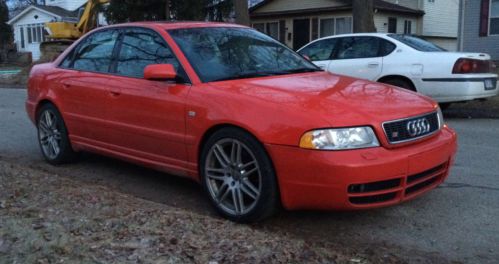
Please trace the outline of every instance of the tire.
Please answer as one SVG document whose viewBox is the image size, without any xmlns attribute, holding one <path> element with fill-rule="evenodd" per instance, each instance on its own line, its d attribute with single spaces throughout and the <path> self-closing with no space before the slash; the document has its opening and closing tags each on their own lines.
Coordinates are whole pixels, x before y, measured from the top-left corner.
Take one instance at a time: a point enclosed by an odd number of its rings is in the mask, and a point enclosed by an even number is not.
<svg viewBox="0 0 499 264">
<path fill-rule="evenodd" d="M 42 154 L 47 162 L 53 165 L 58 165 L 74 161 L 78 154 L 73 151 L 70 143 L 66 126 L 60 113 L 54 105 L 50 104 L 44 104 L 37 113 L 37 122 L 36 122 L 38 133 L 38 138 L 39 144 Z"/>
<path fill-rule="evenodd" d="M 393 79 L 388 79 L 380 82 L 395 86 L 412 91 L 416 92 L 416 90 L 414 86 L 409 82 L 403 79 L 397 78 L 391 78 Z"/>
<path fill-rule="evenodd" d="M 233 128 L 224 128 L 211 135 L 203 147 L 200 159 L 200 173 L 203 187 L 216 211 L 224 217 L 232 221 L 243 223 L 256 222 L 271 216 L 276 210 L 280 201 L 275 172 L 271 161 L 262 144 L 251 135 L 241 129 Z"/>
<path fill-rule="evenodd" d="M 450 107 L 452 103 L 439 103 L 439 105 L 441 109 L 441 110 L 445 110 L 449 108 Z"/>
</svg>

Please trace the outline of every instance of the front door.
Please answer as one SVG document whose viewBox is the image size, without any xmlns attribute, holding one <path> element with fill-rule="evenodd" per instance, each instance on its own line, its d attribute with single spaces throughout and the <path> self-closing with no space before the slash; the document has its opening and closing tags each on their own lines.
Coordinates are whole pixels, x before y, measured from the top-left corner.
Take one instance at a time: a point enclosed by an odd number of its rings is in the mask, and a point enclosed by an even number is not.
<svg viewBox="0 0 499 264">
<path fill-rule="evenodd" d="M 114 91 L 110 105 L 110 120 L 113 127 L 113 145 L 119 148 L 120 152 L 126 153 L 168 166 L 173 170 L 181 169 L 184 165 L 186 160 L 185 135 L 185 106 L 187 95 L 191 86 L 187 84 L 188 80 L 178 61 L 162 37 L 157 33 L 151 30 L 139 28 L 125 30 L 122 40 L 122 43 L 112 70 L 118 77 L 113 78 L 107 84 L 110 90 Z M 143 75 L 145 67 L 152 64 L 173 64 L 179 77 L 177 81 L 155 81 L 143 79 Z"/>
<path fill-rule="evenodd" d="M 310 19 L 297 19 L 293 21 L 293 49 L 296 50 L 300 49 L 302 47 L 310 42 Z"/>
</svg>

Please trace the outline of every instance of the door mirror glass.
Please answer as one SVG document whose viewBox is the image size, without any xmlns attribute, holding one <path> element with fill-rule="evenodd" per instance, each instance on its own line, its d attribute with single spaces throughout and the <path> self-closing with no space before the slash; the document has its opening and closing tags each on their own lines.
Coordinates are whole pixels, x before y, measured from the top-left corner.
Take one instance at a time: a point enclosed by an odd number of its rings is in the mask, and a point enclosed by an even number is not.
<svg viewBox="0 0 499 264">
<path fill-rule="evenodd" d="M 172 64 L 153 64 L 145 67 L 144 72 L 144 78 L 148 80 L 175 80 L 177 76 L 176 70 Z"/>
</svg>

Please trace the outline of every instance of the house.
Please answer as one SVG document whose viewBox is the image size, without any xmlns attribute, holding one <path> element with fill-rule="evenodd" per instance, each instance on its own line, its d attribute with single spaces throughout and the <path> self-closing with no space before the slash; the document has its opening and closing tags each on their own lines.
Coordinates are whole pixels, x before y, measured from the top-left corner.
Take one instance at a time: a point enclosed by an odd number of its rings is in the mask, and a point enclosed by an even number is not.
<svg viewBox="0 0 499 264">
<path fill-rule="evenodd" d="M 384 0 L 384 1 L 400 5 L 414 9 L 422 10 L 424 14 L 418 22 L 418 30 L 417 35 L 446 49 L 452 51 L 456 51 L 458 47 L 459 8 L 459 0 Z"/>
<path fill-rule="evenodd" d="M 265 0 L 250 8 L 250 15 L 253 27 L 281 41 L 293 49 L 297 49 L 314 39 L 331 35 L 350 33 L 353 31 L 352 14 L 352 5 L 351 0 Z M 450 10 L 438 12 L 441 7 L 439 2 L 454 2 L 459 0 L 374 0 L 374 21 L 377 32 L 420 35 L 450 50 L 456 50 L 457 46 L 458 5 L 449 4 L 445 8 Z"/>
<path fill-rule="evenodd" d="M 40 57 L 40 43 L 46 39 L 46 32 L 44 28 L 45 23 L 56 21 L 67 21 L 76 22 L 78 17 L 79 9 L 81 7 L 85 4 L 86 0 L 46 0 L 44 5 L 31 5 L 9 20 L 8 22 L 12 27 L 14 31 L 14 40 L 18 50 L 24 52 L 31 52 L 33 60 L 38 60 Z"/>
<path fill-rule="evenodd" d="M 490 54 L 495 61 L 499 61 L 499 0 L 461 0 L 459 32 L 459 50 L 467 52 L 482 52 Z"/>
</svg>

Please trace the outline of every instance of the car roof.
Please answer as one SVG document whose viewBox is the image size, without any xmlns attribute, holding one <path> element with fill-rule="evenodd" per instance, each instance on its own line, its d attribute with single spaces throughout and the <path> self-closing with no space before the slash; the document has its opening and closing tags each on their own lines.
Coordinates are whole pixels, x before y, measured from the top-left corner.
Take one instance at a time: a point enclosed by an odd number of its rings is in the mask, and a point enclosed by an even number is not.
<svg viewBox="0 0 499 264">
<path fill-rule="evenodd" d="M 133 26 L 150 27 L 161 28 L 166 30 L 175 29 L 192 28 L 215 27 L 225 27 L 242 28 L 246 27 L 241 25 L 236 24 L 217 22 L 192 21 L 147 21 L 145 22 L 134 22 L 118 24 L 107 26 L 102 28 L 120 27 Z"/>
<path fill-rule="evenodd" d="M 327 39 L 330 39 L 344 37 L 366 36 L 372 36 L 379 37 L 387 39 L 389 37 L 387 36 L 395 33 L 350 33 L 348 34 L 341 34 L 335 35 L 319 38 L 308 43 L 299 49 L 300 50 L 301 50 L 306 47 L 315 42 Z M 391 41 L 395 41 L 397 40 L 393 40 Z"/>
</svg>

